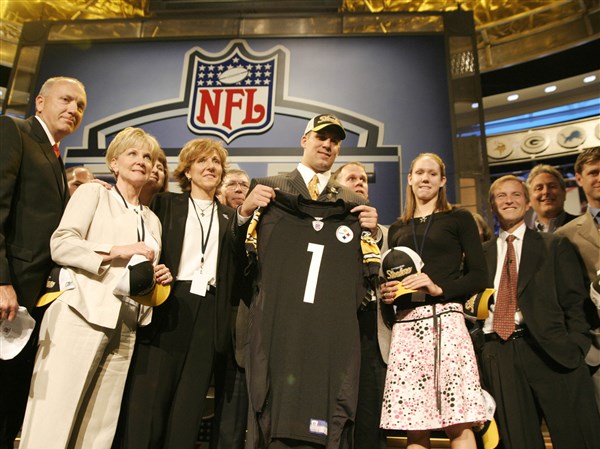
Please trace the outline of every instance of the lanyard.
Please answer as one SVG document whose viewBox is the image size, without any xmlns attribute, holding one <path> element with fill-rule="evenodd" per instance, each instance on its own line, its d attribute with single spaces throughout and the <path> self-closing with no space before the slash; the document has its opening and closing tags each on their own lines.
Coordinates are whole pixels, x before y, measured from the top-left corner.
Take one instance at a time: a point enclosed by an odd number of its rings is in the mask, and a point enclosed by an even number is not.
<svg viewBox="0 0 600 449">
<path fill-rule="evenodd" d="M 140 232 L 140 228 L 137 229 L 138 242 L 146 240 L 145 239 L 145 227 L 143 218 L 140 213 L 139 214 L 137 210 L 133 209 L 132 209 L 136 214 L 139 218 L 141 223 L 141 235 Z M 129 209 L 127 202 L 116 185 L 114 185 L 114 188 L 121 198 L 126 208 Z M 143 206 L 140 203 L 140 212 Z"/>
<path fill-rule="evenodd" d="M 198 220 L 201 230 L 201 265 L 200 269 L 201 273 L 204 263 L 204 257 L 208 244 L 208 242 L 212 227 L 214 215 L 215 204 L 214 199 L 212 203 L 212 208 L 211 210 L 209 227 L 207 232 L 206 239 L 204 239 L 204 231 L 202 223 L 198 214 L 196 206 L 194 201 L 190 196 L 189 198 L 192 204 Z"/>
<path fill-rule="evenodd" d="M 415 218 L 411 221 L 412 229 L 413 239 L 415 247 L 415 251 L 422 257 L 423 255 L 424 247 L 427 234 L 434 219 L 434 213 L 432 213 L 430 218 L 427 222 L 421 241 L 421 245 L 417 245 Z"/>
<path fill-rule="evenodd" d="M 431 304 L 432 309 L 433 327 L 436 336 L 434 348 L 434 378 L 436 401 L 436 406 L 439 413 L 441 413 L 441 390 L 439 386 L 440 378 L 441 350 L 440 352 L 442 326 L 438 319 L 438 315 L 436 309 L 436 303 Z M 434 220 L 435 212 L 431 214 L 431 218 L 428 220 L 422 237 L 420 247 L 417 243 L 415 218 L 414 217 L 411 223 L 414 243 L 416 252 L 422 257 L 423 254 L 426 237 L 429 231 L 431 224 Z"/>
</svg>

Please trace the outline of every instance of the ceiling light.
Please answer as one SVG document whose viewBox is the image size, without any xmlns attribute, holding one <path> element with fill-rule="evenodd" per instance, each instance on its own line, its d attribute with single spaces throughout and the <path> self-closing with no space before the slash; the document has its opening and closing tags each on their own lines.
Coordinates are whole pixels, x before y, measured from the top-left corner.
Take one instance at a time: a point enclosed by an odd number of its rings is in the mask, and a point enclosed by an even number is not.
<svg viewBox="0 0 600 449">
<path fill-rule="evenodd" d="M 507 99 L 509 102 L 517 100 L 519 97 L 519 95 L 517 94 L 512 94 L 508 96 Z"/>
<path fill-rule="evenodd" d="M 553 92 L 557 90 L 557 86 L 555 85 L 551 85 L 546 87 L 545 87 L 544 91 L 545 93 L 549 93 Z"/>
<path fill-rule="evenodd" d="M 590 76 L 586 76 L 583 80 L 584 83 L 588 83 L 592 82 L 596 80 L 596 76 L 594 75 L 588 75 Z"/>
<path fill-rule="evenodd" d="M 477 109 L 479 107 L 479 103 L 475 102 L 471 104 L 471 108 L 473 109 Z"/>
</svg>

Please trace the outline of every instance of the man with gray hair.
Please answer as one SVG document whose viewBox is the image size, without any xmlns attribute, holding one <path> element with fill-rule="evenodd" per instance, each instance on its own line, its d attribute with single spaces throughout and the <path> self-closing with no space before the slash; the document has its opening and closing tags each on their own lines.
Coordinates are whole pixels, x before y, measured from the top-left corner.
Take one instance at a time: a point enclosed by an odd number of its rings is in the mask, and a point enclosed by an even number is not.
<svg viewBox="0 0 600 449">
<path fill-rule="evenodd" d="M 61 218 L 69 197 L 69 192 L 63 164 L 58 146 L 61 140 L 75 131 L 81 123 L 87 103 L 85 88 L 81 82 L 73 78 L 53 77 L 45 82 L 35 100 L 35 116 L 24 119 L 0 115 L 0 153 L 2 160 L 0 167 L 0 320 L 15 320 L 20 305 L 32 313 L 37 300 L 41 295 L 52 266 L 49 241 Z M 12 360 L 0 360 L 0 383 L 2 390 L 2 406 L 0 410 L 0 449 L 11 449 L 22 424 L 37 345 L 37 332 L 34 332 L 27 346 Z"/>
<path fill-rule="evenodd" d="M 528 228 L 541 232 L 553 232 L 561 226 L 574 219 L 577 216 L 567 213 L 564 209 L 564 205 L 566 198 L 566 184 L 564 179 L 560 172 L 555 168 L 549 165 L 543 164 L 539 164 L 532 169 L 527 179 L 527 184 L 531 201 L 531 208 L 526 217 L 526 223 Z"/>
</svg>

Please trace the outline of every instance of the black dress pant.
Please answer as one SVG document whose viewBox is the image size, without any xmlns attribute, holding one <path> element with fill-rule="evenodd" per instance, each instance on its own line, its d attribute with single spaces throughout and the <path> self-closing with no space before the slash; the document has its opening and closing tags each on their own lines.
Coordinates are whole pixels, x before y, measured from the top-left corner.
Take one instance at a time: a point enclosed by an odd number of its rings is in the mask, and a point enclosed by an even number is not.
<svg viewBox="0 0 600 449">
<path fill-rule="evenodd" d="M 152 322 L 149 326 L 139 329 L 122 407 L 119 426 L 113 448 L 134 449 L 194 449 L 199 431 L 206 395 L 210 385 L 214 356 L 215 295 L 213 288 L 203 297 L 190 293 L 190 282 L 176 282 L 168 300 L 154 309 Z"/>
<path fill-rule="evenodd" d="M 0 360 L 0 449 L 13 449 L 14 441 L 18 434 L 21 428 L 26 408 L 29 390 L 34 364 L 37 346 L 37 325 L 35 334 L 22 351 L 14 358 L 10 360 Z"/>
<path fill-rule="evenodd" d="M 0 360 L 0 449 L 13 449 L 14 441 L 21 429 L 26 408 L 39 338 L 39 331 L 43 315 L 48 306 L 33 309 L 31 315 L 37 323 L 28 342 L 18 355 L 9 360 Z"/>
<path fill-rule="evenodd" d="M 354 449 L 386 449 L 386 439 L 383 431 L 380 427 L 381 412 L 386 372 L 387 368 L 381 356 L 378 340 L 377 323 L 377 308 L 375 302 L 370 302 L 366 309 L 358 312 L 361 349 L 361 363 L 359 383 L 359 389 L 354 436 Z"/>
<path fill-rule="evenodd" d="M 481 357 L 482 372 L 485 385 L 496 401 L 496 417 L 502 444 L 504 449 L 541 449 L 545 447 L 540 427 L 542 415 L 547 424 L 554 449 L 600 449 L 600 418 L 595 402 L 591 378 L 588 368 L 583 362 L 577 369 L 566 369 L 547 356 L 531 336 L 526 336 L 506 341 L 488 339 L 484 345 Z"/>
<path fill-rule="evenodd" d="M 245 371 L 236 364 L 233 346 L 227 353 L 217 355 L 214 374 L 215 384 L 215 415 L 212 430 L 210 449 L 244 449 L 247 423 L 249 402 Z"/>
</svg>

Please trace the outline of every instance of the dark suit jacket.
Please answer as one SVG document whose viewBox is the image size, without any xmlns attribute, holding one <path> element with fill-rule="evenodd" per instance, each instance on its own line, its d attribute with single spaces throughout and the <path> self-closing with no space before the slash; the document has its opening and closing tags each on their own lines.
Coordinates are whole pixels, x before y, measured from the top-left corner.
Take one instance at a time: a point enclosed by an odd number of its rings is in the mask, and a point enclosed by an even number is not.
<svg viewBox="0 0 600 449">
<path fill-rule="evenodd" d="M 311 199 L 308 189 L 299 171 L 296 169 L 291 172 L 279 175 L 269 177 L 252 179 L 250 189 L 251 190 L 258 184 L 269 186 L 273 188 L 277 188 L 286 193 L 302 195 L 305 199 Z M 321 193 L 318 199 L 320 201 L 334 201 L 341 199 L 347 202 L 355 203 L 361 205 L 369 202 L 363 197 L 334 181 L 330 180 L 326 187 Z"/>
<path fill-rule="evenodd" d="M 566 238 L 547 233 L 540 233 L 527 229 L 525 233 L 519 266 L 517 291 L 518 303 L 523 315 L 525 323 L 530 333 L 543 350 L 554 360 L 566 368 L 573 369 L 584 363 L 584 357 L 590 346 L 589 326 L 584 315 L 583 303 L 588 294 L 575 250 Z M 492 285 L 495 275 L 498 255 L 497 254 L 496 237 L 484 244 L 484 251 Z"/>
<path fill-rule="evenodd" d="M 555 230 L 556 230 L 578 217 L 575 215 L 573 215 L 563 210 L 556 219 L 554 224 Z M 532 207 L 527 212 L 525 217 L 525 221 L 528 228 L 537 231 L 535 221 L 537 216 Z"/>
<path fill-rule="evenodd" d="M 237 278 L 241 261 L 238 248 L 243 244 L 238 240 L 237 231 L 238 227 L 234 225 L 236 218 L 235 211 L 231 208 L 221 204 L 215 199 L 217 203 L 217 215 L 219 222 L 219 244 L 217 265 L 215 323 L 215 349 L 221 353 L 226 349 L 230 338 L 231 318 L 231 307 L 239 297 L 239 293 L 235 290 L 240 283 Z M 189 193 L 178 194 L 170 192 L 165 192 L 155 196 L 150 207 L 160 219 L 162 226 L 162 249 L 160 262 L 166 265 L 174 275 L 178 272 L 182 249 L 189 204 Z M 153 312 L 153 318 L 150 326 L 159 326 L 163 316 L 161 307 L 156 307 Z"/>
<path fill-rule="evenodd" d="M 56 158 L 47 136 L 38 120 L 34 116 L 25 120 L 0 115 L 0 284 L 13 284 L 20 305 L 27 307 L 30 312 L 43 289 L 52 265 L 49 242 L 52 234 L 58 225 L 69 197 L 62 161 Z"/>
</svg>

